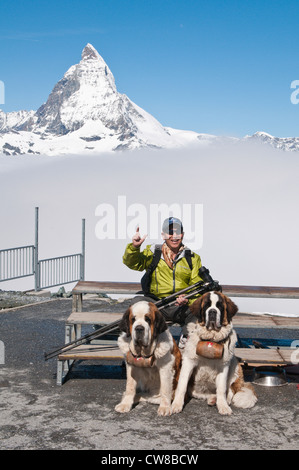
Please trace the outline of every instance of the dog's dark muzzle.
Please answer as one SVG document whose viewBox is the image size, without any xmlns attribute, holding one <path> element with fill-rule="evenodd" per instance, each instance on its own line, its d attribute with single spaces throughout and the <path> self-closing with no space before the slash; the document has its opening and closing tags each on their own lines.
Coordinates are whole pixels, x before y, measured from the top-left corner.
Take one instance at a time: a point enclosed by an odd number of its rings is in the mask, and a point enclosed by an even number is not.
<svg viewBox="0 0 299 470">
<path fill-rule="evenodd" d="M 217 313 L 216 309 L 209 309 L 207 313 L 207 317 L 206 326 L 208 329 L 218 329 L 217 320 Z"/>
<path fill-rule="evenodd" d="M 135 333 L 136 339 L 141 339 L 144 335 L 145 330 L 144 326 L 140 325 L 139 325 L 135 327 Z"/>
</svg>

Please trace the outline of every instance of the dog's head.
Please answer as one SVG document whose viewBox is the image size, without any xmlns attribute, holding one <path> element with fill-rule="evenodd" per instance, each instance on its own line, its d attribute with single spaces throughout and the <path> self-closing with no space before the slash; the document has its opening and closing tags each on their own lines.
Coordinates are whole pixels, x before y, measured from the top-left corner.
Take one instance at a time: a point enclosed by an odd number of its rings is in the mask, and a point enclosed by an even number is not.
<svg viewBox="0 0 299 470">
<path fill-rule="evenodd" d="M 119 325 L 121 330 L 125 332 L 128 337 L 131 336 L 134 344 L 145 347 L 149 346 L 157 336 L 168 328 L 162 314 L 152 302 L 143 301 L 139 301 L 127 309 Z"/>
<path fill-rule="evenodd" d="M 237 313 L 238 309 L 234 302 L 222 293 L 213 291 L 205 294 L 194 302 L 190 307 L 193 313 L 197 318 L 201 326 L 205 326 L 207 330 L 214 330 L 219 331 L 224 325 L 224 327 L 231 323 L 233 316 Z"/>
</svg>

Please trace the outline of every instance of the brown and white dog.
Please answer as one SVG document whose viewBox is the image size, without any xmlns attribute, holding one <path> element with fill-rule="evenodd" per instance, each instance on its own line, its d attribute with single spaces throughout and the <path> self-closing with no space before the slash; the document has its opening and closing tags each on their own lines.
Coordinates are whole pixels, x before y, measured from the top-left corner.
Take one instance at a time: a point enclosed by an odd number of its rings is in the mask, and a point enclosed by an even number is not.
<svg viewBox="0 0 299 470">
<path fill-rule="evenodd" d="M 116 411 L 122 413 L 129 412 L 134 404 L 140 401 L 146 401 L 160 405 L 157 413 L 162 416 L 171 414 L 171 401 L 178 380 L 181 362 L 181 353 L 168 329 L 162 314 L 152 302 L 141 301 L 132 305 L 123 316 L 120 327 L 123 332 L 118 339 L 118 344 L 125 357 L 127 375 L 126 390 L 120 403 L 115 407 Z"/>
<path fill-rule="evenodd" d="M 218 292 L 208 292 L 194 302 L 191 308 L 198 321 L 188 325 L 189 335 L 183 355 L 181 372 L 172 407 L 172 413 L 178 413 L 182 411 L 187 388 L 189 383 L 189 395 L 195 398 L 206 399 L 209 405 L 216 405 L 220 414 L 229 416 L 232 412 L 230 404 L 240 408 L 250 408 L 254 406 L 257 400 L 253 387 L 244 381 L 242 368 L 234 354 L 237 337 L 231 322 L 233 317 L 238 312 L 238 307 L 226 296 Z"/>
</svg>

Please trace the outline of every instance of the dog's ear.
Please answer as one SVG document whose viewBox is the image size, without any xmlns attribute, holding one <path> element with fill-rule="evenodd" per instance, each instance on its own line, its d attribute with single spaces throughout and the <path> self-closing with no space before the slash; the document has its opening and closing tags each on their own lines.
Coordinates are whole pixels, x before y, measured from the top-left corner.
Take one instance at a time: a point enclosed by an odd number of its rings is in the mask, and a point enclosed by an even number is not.
<svg viewBox="0 0 299 470">
<path fill-rule="evenodd" d="M 238 308 L 237 306 L 230 298 L 226 297 L 227 316 L 227 318 L 228 323 L 230 323 L 234 315 L 238 312 Z"/>
<path fill-rule="evenodd" d="M 205 322 L 203 311 L 203 308 L 204 296 L 202 296 L 195 300 L 195 301 L 192 305 L 191 303 L 190 309 L 192 313 L 197 319 L 200 324 L 204 324 Z"/>
<path fill-rule="evenodd" d="M 128 308 L 124 314 L 119 324 L 119 327 L 121 331 L 125 332 L 128 337 L 130 336 L 130 318 L 129 320 L 130 314 L 130 308 Z"/>
<path fill-rule="evenodd" d="M 153 321 L 153 339 L 156 339 L 159 335 L 160 334 L 167 330 L 167 325 L 163 315 L 153 303 L 150 308 L 153 310 L 153 317 L 152 315 Z"/>
</svg>

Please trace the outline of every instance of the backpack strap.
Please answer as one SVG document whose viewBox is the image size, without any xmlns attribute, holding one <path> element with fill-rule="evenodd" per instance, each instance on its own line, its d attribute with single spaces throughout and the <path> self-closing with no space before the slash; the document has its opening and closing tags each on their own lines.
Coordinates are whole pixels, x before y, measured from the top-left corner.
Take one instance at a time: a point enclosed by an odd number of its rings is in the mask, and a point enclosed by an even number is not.
<svg viewBox="0 0 299 470">
<path fill-rule="evenodd" d="M 162 245 L 155 245 L 155 248 L 153 258 L 151 263 L 146 272 L 143 276 L 141 280 L 141 284 L 143 292 L 146 294 L 148 294 L 150 290 L 151 279 L 152 275 L 158 264 L 160 260 L 162 253 Z"/>
<path fill-rule="evenodd" d="M 158 245 L 158 243 L 155 247 L 153 258 L 153 259 L 147 271 L 148 271 L 151 276 L 152 274 L 156 268 L 160 260 L 162 253 L 162 245 Z"/>
<path fill-rule="evenodd" d="M 194 257 L 194 253 L 189 249 L 187 248 L 185 251 L 185 257 L 191 271 L 193 267 L 192 264 L 192 257 Z"/>
</svg>

